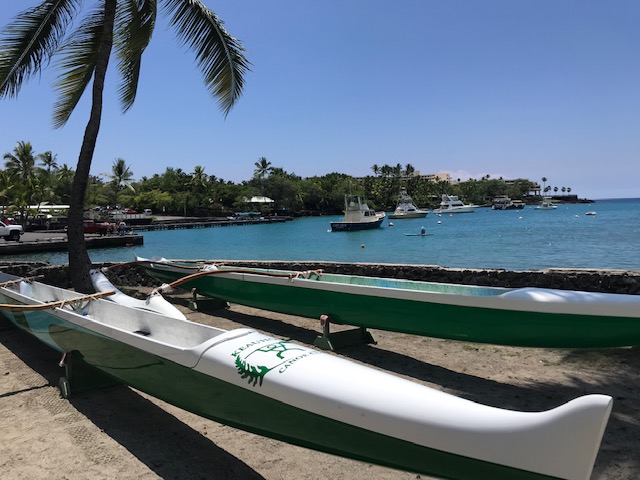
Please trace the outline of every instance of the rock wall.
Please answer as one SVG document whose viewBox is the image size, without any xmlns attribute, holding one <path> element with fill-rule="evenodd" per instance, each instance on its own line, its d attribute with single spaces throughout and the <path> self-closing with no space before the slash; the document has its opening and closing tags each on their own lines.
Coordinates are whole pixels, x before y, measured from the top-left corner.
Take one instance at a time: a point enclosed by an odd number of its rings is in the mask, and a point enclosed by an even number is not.
<svg viewBox="0 0 640 480">
<path fill-rule="evenodd" d="M 448 283 L 519 288 L 528 286 L 537 287 L 640 295 L 640 271 L 573 269 L 553 269 L 522 271 L 444 268 L 439 266 L 421 265 L 320 262 L 247 261 L 221 262 L 227 265 L 294 270 L 310 270 L 321 269 L 328 273 L 336 273 Z M 67 273 L 67 265 L 52 266 L 42 262 L 0 262 L 0 270 L 20 276 L 43 275 L 44 282 L 67 288 L 71 287 Z M 160 283 L 148 276 L 142 268 L 136 265 L 125 264 L 119 269 L 116 263 L 97 264 L 96 267 L 115 267 L 108 270 L 107 275 L 117 286 L 156 286 Z"/>
</svg>

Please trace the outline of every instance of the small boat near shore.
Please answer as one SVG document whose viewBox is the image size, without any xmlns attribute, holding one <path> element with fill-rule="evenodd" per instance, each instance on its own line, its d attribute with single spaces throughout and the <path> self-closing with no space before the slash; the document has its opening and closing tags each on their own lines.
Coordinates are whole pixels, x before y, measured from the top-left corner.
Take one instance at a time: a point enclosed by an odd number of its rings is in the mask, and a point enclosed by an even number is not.
<svg viewBox="0 0 640 480">
<path fill-rule="evenodd" d="M 317 450 L 413 472 L 453 479 L 499 478 L 506 479 L 527 479 L 560 478 L 582 480 L 589 479 L 612 407 L 612 398 L 605 395 L 585 395 L 546 412 L 519 412 L 481 405 L 330 354 L 243 328 L 228 331 L 135 308 L 98 298 L 106 293 L 87 295 L 0 273 L 0 313 L 18 327 L 65 355 L 67 362 L 81 362 L 108 377 L 198 415 L 240 429 Z M 74 387 L 65 379 L 61 382 L 68 396 Z"/>
<path fill-rule="evenodd" d="M 428 210 L 422 210 L 415 206 L 412 199 L 404 188 L 402 189 L 398 197 L 397 205 L 395 211 L 389 215 L 389 219 L 418 218 L 422 218 L 428 215 Z"/>
<path fill-rule="evenodd" d="M 460 200 L 458 196 L 450 195 L 446 195 L 442 195 L 441 204 L 440 202 L 439 208 L 433 210 L 433 213 L 438 214 L 461 213 L 473 213 L 479 206 L 470 204 L 465 204 Z"/>
<path fill-rule="evenodd" d="M 551 197 L 544 197 L 541 203 L 533 208 L 536 210 L 553 210 L 557 209 L 557 205 L 555 205 L 552 201 Z"/>
<path fill-rule="evenodd" d="M 509 197 L 505 195 L 499 195 L 494 197 L 492 201 L 492 210 L 519 210 L 524 209 L 525 203 L 520 200 L 513 200 Z"/>
<path fill-rule="evenodd" d="M 400 332 L 431 337 L 494 344 L 533 347 L 581 348 L 617 347 L 640 345 L 640 296 L 537 288 L 507 288 L 425 282 L 398 279 L 326 273 L 320 270 L 296 271 L 249 268 L 163 259 L 146 259 L 138 257 L 136 262 L 152 276 L 162 281 L 191 289 L 195 287 L 200 294 L 225 301 L 277 312 L 312 318 L 329 317 L 332 323 Z"/>
<path fill-rule="evenodd" d="M 353 231 L 379 228 L 387 215 L 383 212 L 376 212 L 369 208 L 368 204 L 363 199 L 358 196 L 352 195 L 345 195 L 345 200 L 344 219 L 340 222 L 331 222 L 331 231 Z"/>
</svg>

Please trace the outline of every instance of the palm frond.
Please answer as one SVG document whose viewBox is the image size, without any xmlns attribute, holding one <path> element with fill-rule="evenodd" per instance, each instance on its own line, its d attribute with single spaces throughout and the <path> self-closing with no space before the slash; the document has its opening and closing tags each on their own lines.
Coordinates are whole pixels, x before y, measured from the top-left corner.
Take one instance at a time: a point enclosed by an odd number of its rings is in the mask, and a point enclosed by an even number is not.
<svg viewBox="0 0 640 480">
<path fill-rule="evenodd" d="M 225 115 L 229 113 L 240 96 L 244 85 L 244 75 L 249 69 L 250 64 L 243 54 L 244 49 L 239 40 L 235 39 L 224 29 L 222 21 L 210 10 L 197 0 L 166 0 L 166 10 L 171 16 L 171 24 L 176 28 L 179 40 L 196 54 L 196 60 L 204 78 L 205 86 L 217 100 Z"/>
<path fill-rule="evenodd" d="M 89 83 L 94 72 L 103 32 L 104 14 L 102 2 L 98 2 L 96 9 L 88 14 L 78 28 L 70 36 L 68 42 L 63 45 L 60 50 L 60 59 L 57 64 L 61 71 L 55 86 L 60 97 L 54 106 L 53 119 L 54 128 L 59 128 L 66 123 Z"/>
<path fill-rule="evenodd" d="M 78 6 L 81 0 L 46 0 L 36 7 L 22 12 L 0 32 L 0 97 L 16 97 L 22 85 L 30 76 L 39 72 L 43 67 L 47 65 L 51 57 L 56 51 L 66 32 L 67 26 L 77 11 Z"/>
<path fill-rule="evenodd" d="M 119 67 L 122 77 L 119 93 L 122 106 L 125 113 L 132 105 L 136 98 L 142 55 L 150 41 L 155 27 L 157 8 L 157 0 L 125 0 L 118 12 L 117 24 L 115 38 L 115 48 L 120 62 Z"/>
</svg>

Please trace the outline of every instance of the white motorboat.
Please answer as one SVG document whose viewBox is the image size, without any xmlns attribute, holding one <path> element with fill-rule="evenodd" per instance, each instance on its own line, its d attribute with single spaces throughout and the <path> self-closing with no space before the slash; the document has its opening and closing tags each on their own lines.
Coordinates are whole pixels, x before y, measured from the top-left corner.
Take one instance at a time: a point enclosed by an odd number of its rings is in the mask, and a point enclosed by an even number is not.
<svg viewBox="0 0 640 480">
<path fill-rule="evenodd" d="M 413 218 L 423 218 L 430 212 L 420 209 L 414 205 L 413 201 L 405 189 L 402 189 L 398 197 L 397 205 L 395 211 L 388 216 L 392 219 Z"/>
<path fill-rule="evenodd" d="M 557 209 L 557 207 L 552 201 L 551 197 L 543 197 L 542 203 L 534 208 L 537 210 L 553 210 Z"/>
<path fill-rule="evenodd" d="M 331 231 L 351 231 L 379 228 L 386 216 L 386 212 L 377 212 L 369 208 L 368 204 L 361 198 L 355 195 L 345 195 L 345 200 L 344 219 L 340 222 L 331 222 Z"/>
<path fill-rule="evenodd" d="M 439 214 L 458 213 L 473 213 L 480 206 L 471 204 L 465 204 L 460 200 L 458 196 L 450 195 L 442 195 L 442 200 L 438 209 L 434 209 L 433 213 Z"/>
<path fill-rule="evenodd" d="M 522 201 L 518 200 L 513 200 L 509 197 L 505 195 L 499 195 L 494 197 L 492 201 L 492 210 L 511 210 L 524 209 L 525 205 Z"/>
</svg>

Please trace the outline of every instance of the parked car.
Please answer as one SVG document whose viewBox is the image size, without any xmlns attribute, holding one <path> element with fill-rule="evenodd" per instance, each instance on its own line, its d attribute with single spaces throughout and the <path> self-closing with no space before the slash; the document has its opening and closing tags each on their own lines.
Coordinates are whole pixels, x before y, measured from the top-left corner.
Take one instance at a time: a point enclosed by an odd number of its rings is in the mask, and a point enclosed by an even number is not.
<svg viewBox="0 0 640 480">
<path fill-rule="evenodd" d="M 20 236 L 24 233 L 22 225 L 12 224 L 5 224 L 4 222 L 0 222 L 0 235 L 7 241 L 20 241 Z"/>
<path fill-rule="evenodd" d="M 95 220 L 86 219 L 84 222 L 84 234 L 93 234 L 106 235 L 112 232 L 112 228 L 111 224 L 104 222 L 96 222 Z M 69 228 L 65 227 L 65 231 Z"/>
<path fill-rule="evenodd" d="M 124 209 L 123 212 L 125 214 L 136 214 L 137 212 L 136 210 L 130 209 Z"/>
</svg>

